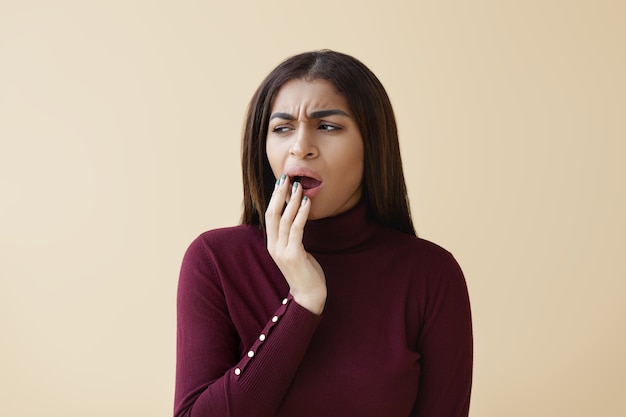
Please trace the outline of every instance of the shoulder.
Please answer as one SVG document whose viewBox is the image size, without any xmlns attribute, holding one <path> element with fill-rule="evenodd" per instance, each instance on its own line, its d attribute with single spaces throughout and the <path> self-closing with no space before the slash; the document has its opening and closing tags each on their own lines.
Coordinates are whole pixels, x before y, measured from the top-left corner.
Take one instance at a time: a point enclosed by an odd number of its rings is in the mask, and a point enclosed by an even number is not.
<svg viewBox="0 0 626 417">
<path fill-rule="evenodd" d="M 247 225 L 239 225 L 206 231 L 197 236 L 188 247 L 183 257 L 180 273 L 180 282 L 195 286 L 200 285 L 207 285 L 212 282 L 221 287 L 224 277 L 231 275 L 250 265 L 254 265 L 257 260 L 266 258 L 265 239 L 263 231 L 259 228 Z"/>
<path fill-rule="evenodd" d="M 419 292 L 431 302 L 435 299 L 446 299 L 457 300 L 460 305 L 465 305 L 468 295 L 466 278 L 461 267 L 452 253 L 438 244 L 424 238 L 398 233 L 395 240 L 398 244 L 396 249 L 402 258 L 407 260 L 404 267 L 411 271 L 412 281 L 420 288 Z"/>
<path fill-rule="evenodd" d="M 236 226 L 214 229 L 202 233 L 193 240 L 187 249 L 185 255 L 185 260 L 190 261 L 210 261 L 216 259 L 221 259 L 235 257 L 239 253 L 265 247 L 265 239 L 263 231 L 258 227 L 247 225 Z"/>
<path fill-rule="evenodd" d="M 452 281 L 461 284 L 465 284 L 465 278 L 462 269 L 453 254 L 447 249 L 434 242 L 421 237 L 407 234 L 394 230 L 387 229 L 381 233 L 382 240 L 387 243 L 380 246 L 395 263 L 410 271 L 412 275 L 421 282 L 440 285 L 446 285 Z"/>
<path fill-rule="evenodd" d="M 434 266 L 452 262 L 456 262 L 451 252 L 438 244 L 426 239 L 400 232 L 396 230 L 385 228 L 380 233 L 380 237 L 382 241 L 386 242 L 386 247 L 397 255 L 410 259 L 422 265 L 430 265 Z"/>
<path fill-rule="evenodd" d="M 249 225 L 239 225 L 235 226 L 220 228 L 211 230 L 201 233 L 197 238 L 209 244 L 215 243 L 224 244 L 230 243 L 237 244 L 244 242 L 248 242 L 252 239 L 253 240 L 263 239 L 264 235 L 263 231 L 260 227 Z"/>
</svg>

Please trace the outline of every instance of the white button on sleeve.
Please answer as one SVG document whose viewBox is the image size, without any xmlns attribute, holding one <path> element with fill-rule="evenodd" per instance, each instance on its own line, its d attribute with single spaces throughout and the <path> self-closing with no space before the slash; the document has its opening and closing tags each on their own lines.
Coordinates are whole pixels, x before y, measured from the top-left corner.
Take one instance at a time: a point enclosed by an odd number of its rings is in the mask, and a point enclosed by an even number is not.
<svg viewBox="0 0 626 417">
<path fill-rule="evenodd" d="M 234 371 L 235 375 L 239 376 L 241 374 L 241 370 L 240 368 L 236 368 Z"/>
<path fill-rule="evenodd" d="M 277 317 L 279 316 L 275 316 L 272 318 L 272 322 L 275 323 L 277 322 L 279 318 Z"/>
<path fill-rule="evenodd" d="M 247 355 L 251 358 L 254 357 L 255 353 L 255 352 L 251 350 L 252 351 L 249 351 Z"/>
</svg>

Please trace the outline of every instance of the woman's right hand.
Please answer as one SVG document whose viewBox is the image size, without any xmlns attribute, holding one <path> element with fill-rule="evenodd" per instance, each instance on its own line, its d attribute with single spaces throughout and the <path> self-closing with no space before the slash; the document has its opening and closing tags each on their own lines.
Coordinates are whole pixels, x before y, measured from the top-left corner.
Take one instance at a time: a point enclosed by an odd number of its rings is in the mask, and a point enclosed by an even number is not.
<svg viewBox="0 0 626 417">
<path fill-rule="evenodd" d="M 267 240 L 267 250 L 283 274 L 290 288 L 290 292 L 294 300 L 300 305 L 315 314 L 320 315 L 323 311 L 326 300 L 327 290 L 324 272 L 315 258 L 305 250 L 302 242 L 304 229 L 312 202 L 307 198 L 302 196 L 302 186 L 296 182 L 292 185 L 285 174 L 277 182 L 266 212 L 265 217 Z M 284 206 L 290 191 L 289 202 Z"/>
</svg>

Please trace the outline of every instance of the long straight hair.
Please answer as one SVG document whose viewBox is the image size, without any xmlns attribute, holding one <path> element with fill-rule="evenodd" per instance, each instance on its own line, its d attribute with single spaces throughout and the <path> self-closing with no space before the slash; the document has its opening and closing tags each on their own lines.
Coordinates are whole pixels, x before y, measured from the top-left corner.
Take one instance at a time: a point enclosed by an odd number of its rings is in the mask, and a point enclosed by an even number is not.
<svg viewBox="0 0 626 417">
<path fill-rule="evenodd" d="M 396 121 L 388 95 L 379 80 L 363 63 L 348 55 L 328 50 L 322 50 L 299 54 L 287 59 L 277 66 L 262 82 L 253 96 L 248 107 L 242 141 L 242 162 L 244 197 L 241 223 L 264 227 L 264 216 L 274 187 L 275 179 L 265 151 L 270 114 L 275 96 L 279 90 L 286 82 L 296 79 L 310 80 L 321 79 L 330 82 L 346 100 L 353 114 L 364 142 L 364 160 L 363 199 L 366 203 L 369 216 L 377 222 L 407 234 L 416 235 L 412 221 L 400 153 Z"/>
</svg>

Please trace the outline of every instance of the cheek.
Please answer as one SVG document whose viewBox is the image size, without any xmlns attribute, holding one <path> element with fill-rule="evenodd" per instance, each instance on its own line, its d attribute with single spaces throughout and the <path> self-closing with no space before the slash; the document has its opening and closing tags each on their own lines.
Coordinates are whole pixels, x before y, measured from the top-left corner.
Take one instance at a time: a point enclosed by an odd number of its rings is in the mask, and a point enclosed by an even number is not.
<svg viewBox="0 0 626 417">
<path fill-rule="evenodd" d="M 280 155 L 281 154 L 275 145 L 268 141 L 266 144 L 266 156 L 268 160 L 273 173 L 278 178 L 282 174 L 283 166 L 283 161 Z"/>
<path fill-rule="evenodd" d="M 361 185 L 363 180 L 364 160 L 363 150 L 359 147 L 357 152 L 351 152 L 344 162 L 345 172 L 344 172 L 346 181 L 349 181 L 353 187 L 357 187 Z"/>
<path fill-rule="evenodd" d="M 361 186 L 363 182 L 363 164 L 361 160 L 360 160 L 355 163 L 353 167 L 354 167 L 349 174 L 351 179 L 352 185 L 354 189 L 361 187 Z"/>
<path fill-rule="evenodd" d="M 340 168 L 336 172 L 335 178 L 338 182 L 338 190 L 342 190 L 341 193 L 352 194 L 358 190 L 362 186 L 363 178 L 363 172 L 364 164 L 362 155 L 358 153 L 356 155 L 353 153 L 348 156 L 350 157 L 341 158 L 341 161 L 337 161 L 336 166 Z"/>
</svg>

